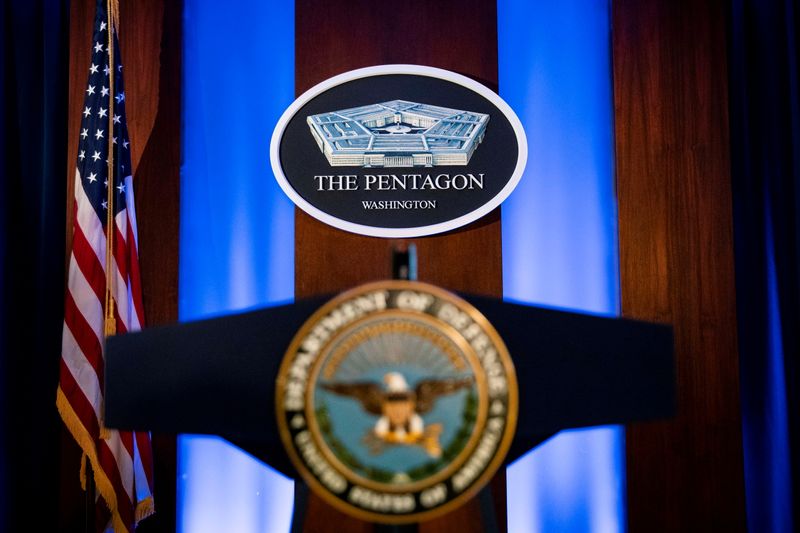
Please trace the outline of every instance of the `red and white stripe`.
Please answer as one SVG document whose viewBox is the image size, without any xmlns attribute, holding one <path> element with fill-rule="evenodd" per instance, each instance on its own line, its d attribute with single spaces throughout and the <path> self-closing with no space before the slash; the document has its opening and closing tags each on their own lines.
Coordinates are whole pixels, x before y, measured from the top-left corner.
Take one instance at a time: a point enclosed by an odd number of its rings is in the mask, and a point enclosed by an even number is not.
<svg viewBox="0 0 800 533">
<path fill-rule="evenodd" d="M 63 418 L 91 463 L 99 496 L 104 500 L 110 512 L 110 524 L 116 532 L 133 530 L 137 521 L 152 513 L 152 460 L 149 434 L 103 430 L 103 364 L 106 238 L 102 220 L 98 217 L 84 191 L 80 175 L 76 169 L 75 184 L 75 222 L 68 277 L 62 345 L 58 406 Z M 115 313 L 118 334 L 138 330 L 144 322 L 138 259 L 138 250 L 132 181 L 130 176 L 126 178 L 125 208 L 115 216 L 113 247 L 113 266 Z"/>
</svg>

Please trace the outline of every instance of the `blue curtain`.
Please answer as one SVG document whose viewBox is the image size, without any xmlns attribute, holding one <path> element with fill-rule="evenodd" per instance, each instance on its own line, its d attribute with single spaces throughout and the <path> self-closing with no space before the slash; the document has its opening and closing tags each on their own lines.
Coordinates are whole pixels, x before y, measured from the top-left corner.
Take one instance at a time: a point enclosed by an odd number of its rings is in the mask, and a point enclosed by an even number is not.
<svg viewBox="0 0 800 533">
<path fill-rule="evenodd" d="M 794 0 L 733 0 L 730 23 L 730 85 L 732 166 L 742 405 L 748 523 L 750 531 L 792 532 L 800 525 L 800 496 L 799 397 L 798 364 L 800 357 L 800 89 L 798 83 L 798 6 Z"/>
<path fill-rule="evenodd" d="M 286 0 L 242 0 L 232 3 L 203 0 L 184 1 L 180 267 L 179 278 L 179 319 L 192 320 L 292 299 L 294 283 L 294 208 L 274 179 L 269 165 L 269 139 L 282 112 L 294 100 L 294 3 Z M 292 482 L 217 436 L 180 436 L 178 444 L 177 531 L 191 533 L 289 531 L 293 498 Z"/>
</svg>

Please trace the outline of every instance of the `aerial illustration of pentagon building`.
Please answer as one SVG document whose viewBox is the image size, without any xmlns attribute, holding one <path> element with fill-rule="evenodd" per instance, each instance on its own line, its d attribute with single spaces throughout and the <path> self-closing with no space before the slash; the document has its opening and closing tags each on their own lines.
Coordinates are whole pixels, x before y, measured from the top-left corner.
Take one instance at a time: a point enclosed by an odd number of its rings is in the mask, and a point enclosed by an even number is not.
<svg viewBox="0 0 800 533">
<path fill-rule="evenodd" d="M 332 166 L 393 167 L 427 167 L 447 165 L 466 165 L 484 137 L 490 115 L 401 100 L 390 101 L 309 116 L 307 122 L 318 146 Z"/>
</svg>

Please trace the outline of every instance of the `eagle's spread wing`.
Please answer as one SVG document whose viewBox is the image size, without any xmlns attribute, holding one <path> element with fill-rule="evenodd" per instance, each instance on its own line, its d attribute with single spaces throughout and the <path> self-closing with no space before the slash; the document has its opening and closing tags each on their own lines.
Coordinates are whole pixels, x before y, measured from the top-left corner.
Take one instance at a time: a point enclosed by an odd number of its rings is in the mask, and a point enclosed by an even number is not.
<svg viewBox="0 0 800 533">
<path fill-rule="evenodd" d="M 415 390 L 416 396 L 416 407 L 415 409 L 418 414 L 424 414 L 430 411 L 433 407 L 437 398 L 440 396 L 454 393 L 462 388 L 470 386 L 473 382 L 473 377 L 466 377 L 464 378 L 434 379 L 423 380 L 417 383 Z"/>
<path fill-rule="evenodd" d="M 323 383 L 320 385 L 323 389 L 339 395 L 350 397 L 359 401 L 364 409 L 368 412 L 375 415 L 382 415 L 383 393 L 382 388 L 378 383 L 372 382 L 353 382 L 351 383 Z"/>
</svg>

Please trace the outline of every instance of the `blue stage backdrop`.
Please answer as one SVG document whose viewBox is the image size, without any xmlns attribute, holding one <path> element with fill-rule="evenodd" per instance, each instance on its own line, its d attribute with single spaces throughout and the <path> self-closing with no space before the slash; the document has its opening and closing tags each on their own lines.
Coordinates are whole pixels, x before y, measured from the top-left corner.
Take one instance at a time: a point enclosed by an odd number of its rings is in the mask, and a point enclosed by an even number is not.
<svg viewBox="0 0 800 533">
<path fill-rule="evenodd" d="M 290 2 L 185 0 L 183 147 L 180 271 L 180 317 L 187 320 L 275 303 L 293 297 L 293 208 L 275 183 L 268 163 L 268 139 L 280 113 L 293 100 L 294 5 Z M 503 208 L 504 285 L 509 299 L 612 315 L 618 311 L 616 212 L 614 196 L 609 1 L 572 0 L 556 3 L 499 0 L 498 13 L 501 94 L 519 114 L 528 135 L 530 153 L 527 174 Z M 509 471 L 509 522 L 512 531 L 604 532 L 624 530 L 623 432 L 615 427 L 563 433 L 513 465 Z M 227 531 L 244 533 L 288 531 L 293 499 L 292 483 L 216 437 L 182 437 L 179 448 L 178 497 L 178 531 L 196 533 Z"/>
<path fill-rule="evenodd" d="M 183 321 L 286 301 L 293 297 L 293 208 L 272 177 L 268 156 L 270 135 L 281 113 L 294 99 L 294 14 L 292 2 L 271 3 L 260 0 L 238 0 L 230 3 L 202 0 L 185 0 L 182 154 L 179 314 Z M 182 436 L 178 445 L 178 531 L 195 533 L 289 531 L 293 500 L 293 483 L 219 438 Z"/>
<path fill-rule="evenodd" d="M 506 299 L 607 315 L 619 314 L 617 224 L 613 153 L 614 149 L 610 41 L 610 2 L 600 0 L 565 0 L 558 2 L 499 0 L 498 5 L 499 63 L 500 94 L 520 116 L 528 138 L 529 150 L 527 169 L 518 187 L 502 207 L 504 290 Z M 563 432 L 513 464 L 508 472 L 508 522 L 510 532 L 552 531 L 556 532 L 621 531 L 625 530 L 624 431 L 619 427 Z"/>
</svg>

